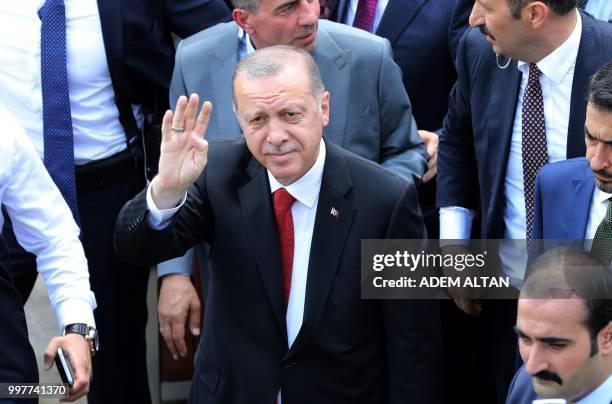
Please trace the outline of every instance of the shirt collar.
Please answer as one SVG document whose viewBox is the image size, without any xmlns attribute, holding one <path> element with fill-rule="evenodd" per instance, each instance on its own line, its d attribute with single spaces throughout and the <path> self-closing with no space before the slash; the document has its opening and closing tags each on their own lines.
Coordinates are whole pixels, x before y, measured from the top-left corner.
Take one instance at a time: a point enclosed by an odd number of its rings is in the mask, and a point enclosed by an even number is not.
<svg viewBox="0 0 612 404">
<path fill-rule="evenodd" d="M 551 53 L 538 62 L 536 64 L 543 75 L 552 81 L 557 84 L 561 84 L 568 71 L 574 66 L 579 48 L 582 31 L 582 22 L 580 13 L 576 11 L 577 16 L 576 23 L 572 32 L 565 42 Z M 518 61 L 518 67 L 521 72 L 526 73 L 528 69 L 527 63 L 522 61 Z"/>
<path fill-rule="evenodd" d="M 312 167 L 298 180 L 287 186 L 282 185 L 268 170 L 267 172 L 270 184 L 271 194 L 277 190 L 284 187 L 295 199 L 304 205 L 309 208 L 313 207 L 318 197 L 321 185 L 324 165 L 326 154 L 325 142 L 321 138 L 317 159 Z"/>
<path fill-rule="evenodd" d="M 611 197 L 612 199 L 612 194 L 610 193 L 605 192 L 601 190 L 596 186 L 595 187 L 593 198 L 597 205 L 606 203 Z"/>
<path fill-rule="evenodd" d="M 247 56 L 256 51 L 256 50 L 253 45 L 249 35 L 240 27 L 239 26 L 238 33 L 238 37 L 240 41 L 241 45 L 241 49 L 243 49 L 245 54 L 241 54 L 240 58 L 242 59 L 243 58 Z"/>
<path fill-rule="evenodd" d="M 588 404 L 609 403 L 612 398 L 612 374 L 604 382 L 589 394 L 585 397 L 577 402 L 577 404 Z"/>
</svg>

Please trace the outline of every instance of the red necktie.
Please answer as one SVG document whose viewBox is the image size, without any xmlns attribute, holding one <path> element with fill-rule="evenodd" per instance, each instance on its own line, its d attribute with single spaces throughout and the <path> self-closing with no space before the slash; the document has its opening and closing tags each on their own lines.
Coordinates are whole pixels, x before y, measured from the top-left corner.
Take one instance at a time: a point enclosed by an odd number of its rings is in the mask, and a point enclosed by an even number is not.
<svg viewBox="0 0 612 404">
<path fill-rule="evenodd" d="M 371 32 L 375 16 L 378 0 L 359 0 L 358 3 L 355 16 L 353 23 L 353 27 L 359 28 L 366 31 Z"/>
<path fill-rule="evenodd" d="M 285 300 L 285 311 L 288 303 L 291 285 L 293 258 L 294 252 L 294 229 L 291 208 L 296 199 L 288 193 L 283 187 L 273 193 L 273 197 L 274 211 L 281 255 L 282 265 L 284 294 Z"/>
</svg>

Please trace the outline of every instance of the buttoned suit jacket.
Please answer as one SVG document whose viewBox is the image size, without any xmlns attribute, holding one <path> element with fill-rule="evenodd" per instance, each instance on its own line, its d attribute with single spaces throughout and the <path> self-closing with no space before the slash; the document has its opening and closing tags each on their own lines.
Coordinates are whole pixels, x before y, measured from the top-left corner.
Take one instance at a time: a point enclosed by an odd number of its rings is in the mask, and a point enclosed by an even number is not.
<svg viewBox="0 0 612 404">
<path fill-rule="evenodd" d="M 363 31 L 325 20 L 319 20 L 316 48 L 312 55 L 318 66 L 326 89 L 331 93 L 330 108 L 330 123 L 324 130 L 325 138 L 336 144 L 372 161 L 379 163 L 391 171 L 418 184 L 426 166 L 426 153 L 415 126 L 410 102 L 401 82 L 401 71 L 394 62 L 388 41 Z M 207 138 L 212 140 L 241 135 L 241 129 L 233 111 L 231 87 L 232 76 L 238 61 L 240 41 L 238 24 L 231 22 L 213 27 L 184 40 L 178 46 L 170 93 L 170 102 L 175 103 L 179 96 L 195 92 L 213 104 L 213 113 L 207 131 Z"/>
<path fill-rule="evenodd" d="M 211 271 L 203 333 L 196 356 L 196 365 L 190 401 L 213 403 L 273 403 L 280 388 L 283 403 L 401 403 L 411 400 L 421 403 L 439 402 L 439 310 L 436 302 L 423 300 L 361 300 L 360 295 L 360 245 L 362 239 L 399 238 L 422 238 L 424 230 L 414 185 L 384 170 L 380 166 L 326 142 L 327 151 L 310 250 L 303 323 L 293 345 L 288 348 L 285 318 L 280 254 L 267 171 L 251 156 L 243 141 L 210 142 L 208 166 L 190 190 L 186 201 L 167 228 L 156 232 L 147 225 L 147 211 L 144 191 L 124 206 L 117 222 L 115 243 L 118 255 L 129 262 L 151 264 L 177 256 L 197 242 L 208 241 L 211 248 Z M 340 213 L 332 216 L 332 207 Z"/>
<path fill-rule="evenodd" d="M 506 69 L 498 69 L 492 48 L 478 29 L 470 29 L 461 40 L 457 56 L 458 79 L 450 97 L 449 108 L 440 137 L 438 164 L 438 180 L 437 203 L 439 207 L 458 206 L 476 210 L 480 202 L 481 214 L 482 238 L 504 238 L 503 210 L 505 202 L 504 186 L 513 126 L 521 80 L 521 74 L 517 67 L 517 62 L 513 60 Z M 590 78 L 599 68 L 612 59 L 612 25 L 595 19 L 581 12 L 583 26 L 572 87 L 567 143 L 567 158 L 585 156 L 583 128 L 586 114 L 586 89 Z"/>
</svg>

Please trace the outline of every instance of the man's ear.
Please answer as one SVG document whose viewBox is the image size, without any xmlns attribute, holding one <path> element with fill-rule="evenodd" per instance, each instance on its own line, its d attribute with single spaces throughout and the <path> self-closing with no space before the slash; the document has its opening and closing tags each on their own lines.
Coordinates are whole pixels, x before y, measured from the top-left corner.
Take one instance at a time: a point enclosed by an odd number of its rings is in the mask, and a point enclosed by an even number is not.
<svg viewBox="0 0 612 404">
<path fill-rule="evenodd" d="M 550 11 L 549 6 L 540 1 L 534 1 L 536 2 L 529 3 L 525 6 L 521 13 L 521 17 L 534 29 L 540 28 L 545 22 Z"/>
<path fill-rule="evenodd" d="M 330 97 L 331 97 L 329 92 L 325 91 L 323 94 L 321 104 L 321 108 L 320 108 L 322 116 L 321 118 L 323 127 L 327 126 L 329 122 L 330 106 Z"/>
<path fill-rule="evenodd" d="M 603 355 L 612 355 L 612 322 L 609 322 L 597 335 L 597 342 L 599 346 L 599 352 Z"/>
<path fill-rule="evenodd" d="M 232 16 L 234 20 L 247 34 L 252 35 L 253 29 L 251 23 L 251 13 L 244 9 L 237 9 L 232 10 Z"/>
</svg>

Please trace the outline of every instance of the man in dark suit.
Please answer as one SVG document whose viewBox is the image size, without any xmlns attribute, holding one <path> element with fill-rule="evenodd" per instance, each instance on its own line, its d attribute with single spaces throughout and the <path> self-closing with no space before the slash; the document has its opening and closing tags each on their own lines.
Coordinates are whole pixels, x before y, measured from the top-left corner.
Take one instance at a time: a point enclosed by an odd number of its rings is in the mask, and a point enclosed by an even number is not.
<svg viewBox="0 0 612 404">
<path fill-rule="evenodd" d="M 95 315 L 97 327 L 103 329 L 102 350 L 93 359 L 93 379 L 88 403 L 150 403 L 146 368 L 145 327 L 147 319 L 146 294 L 148 276 L 144 268 L 135 268 L 119 261 L 113 251 L 112 238 L 115 220 L 121 207 L 145 185 L 143 151 L 139 146 L 156 132 L 151 128 L 160 123 L 162 113 L 167 107 L 169 81 L 172 73 L 174 49 L 172 32 L 184 37 L 229 18 L 229 11 L 221 0 L 156 1 L 138 0 L 88 0 L 72 2 L 48 0 L 21 2 L 17 5 L 0 5 L 0 25 L 5 28 L 0 43 L 5 59 L 0 71 L 1 99 L 26 127 L 26 132 L 47 164 L 52 160 L 45 155 L 50 148 L 47 135 L 55 124 L 49 116 L 68 121 L 65 147 L 55 149 L 58 154 L 65 155 L 74 152 L 73 161 L 66 164 L 70 169 L 61 174 L 71 175 L 72 193 L 60 187 L 65 199 L 76 201 L 70 204 L 75 220 L 80 221 L 81 235 L 91 275 L 91 284 L 99 302 Z M 9 227 L 4 231 L 9 245 L 12 274 L 35 274 L 21 289 L 24 303 L 37 273 L 34 256 L 26 256 L 17 244 Z M 60 88 L 70 103 L 60 114 L 50 108 L 49 97 L 59 97 Z M 66 75 L 43 73 L 50 63 L 63 64 Z M 55 30 L 44 31 L 43 27 L 55 23 L 56 19 L 45 19 L 48 14 L 61 19 Z M 158 148 L 159 139 L 152 139 L 153 150 Z M 56 42 L 45 48 L 49 36 Z M 57 60 L 64 53 L 65 61 Z M 43 53 L 56 57 L 41 57 Z M 54 32 L 47 36 L 42 32 Z"/>
<path fill-rule="evenodd" d="M 473 0 L 390 0 L 386 3 L 381 1 L 377 3 L 376 11 L 371 24 L 366 27 L 361 26 L 355 18 L 356 12 L 366 0 L 340 0 L 336 2 L 328 2 L 331 9 L 324 10 L 332 20 L 359 27 L 389 40 L 393 53 L 393 58 L 402 71 L 402 81 L 411 101 L 415 120 L 430 155 L 429 170 L 423 177 L 424 183 L 419 186 L 420 200 L 429 236 L 433 238 L 438 238 L 438 215 L 435 206 L 435 181 L 430 181 L 435 175 L 437 147 L 437 132 L 442 126 L 442 122 L 447 110 L 449 93 L 456 79 L 454 60 L 459 40 L 467 27 L 467 22 Z"/>
<path fill-rule="evenodd" d="M 506 404 L 529 404 L 539 398 L 562 399 L 570 403 L 595 404 L 612 402 L 612 298 L 612 273 L 596 259 L 580 249 L 557 248 L 538 257 L 531 266 L 518 302 L 518 312 L 515 329 L 519 342 L 520 353 L 525 365 L 519 369 L 512 382 Z"/>
<path fill-rule="evenodd" d="M 183 253 L 196 242 L 209 241 L 211 248 L 211 273 L 203 335 L 196 357 L 196 369 L 189 402 L 232 403 L 307 403 L 404 402 L 408 399 L 421 403 L 438 402 L 439 340 L 438 308 L 434 302 L 422 300 L 360 300 L 360 242 L 366 238 L 420 238 L 425 235 L 414 185 L 370 162 L 321 139 L 323 130 L 329 121 L 329 92 L 325 92 L 316 64 L 307 52 L 283 45 L 261 49 L 239 62 L 233 83 L 236 112 L 246 140 L 218 142 L 208 145 L 202 138 L 210 116 L 211 104 L 206 102 L 196 122 L 197 96 L 179 98 L 175 115 L 169 112 L 164 118 L 160 171 L 149 187 L 124 207 L 117 222 L 115 244 L 119 256 L 137 264 L 155 263 Z"/>
<path fill-rule="evenodd" d="M 588 92 L 588 102 L 584 129 L 586 148 L 586 158 L 582 157 L 559 162 L 545 166 L 538 175 L 536 182 L 535 198 L 534 239 L 553 239 L 576 240 L 594 239 L 600 227 L 605 228 L 606 213 L 610 209 L 612 192 L 612 63 L 608 63 L 593 76 Z"/>
<path fill-rule="evenodd" d="M 520 1 L 514 0 L 492 0 L 485 2 L 475 2 L 469 24 L 480 29 L 470 29 L 462 39 L 457 54 L 458 79 L 450 97 L 449 108 L 440 137 L 438 164 L 438 199 L 441 239 L 469 239 L 473 212 L 480 210 L 481 238 L 525 239 L 531 233 L 535 174 L 545 161 L 554 161 L 584 155 L 584 143 L 581 135 L 586 109 L 584 96 L 589 77 L 600 67 L 612 58 L 612 26 L 577 11 L 575 0 Z M 488 303 L 482 309 L 483 320 L 496 335 L 487 338 L 496 344 L 490 351 L 495 363 L 499 403 L 505 398 L 505 392 L 514 371 L 513 355 L 515 342 L 510 329 L 517 306 L 512 302 L 497 301 Z M 503 251 L 502 265 L 506 274 L 520 283 L 524 268 L 513 268 L 506 264 L 521 257 L 506 258 L 517 251 Z M 478 313 L 479 305 L 473 301 L 457 300 L 466 312 Z"/>
</svg>

